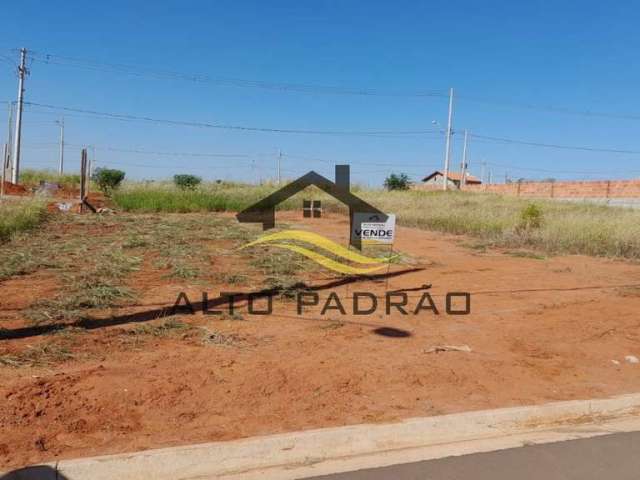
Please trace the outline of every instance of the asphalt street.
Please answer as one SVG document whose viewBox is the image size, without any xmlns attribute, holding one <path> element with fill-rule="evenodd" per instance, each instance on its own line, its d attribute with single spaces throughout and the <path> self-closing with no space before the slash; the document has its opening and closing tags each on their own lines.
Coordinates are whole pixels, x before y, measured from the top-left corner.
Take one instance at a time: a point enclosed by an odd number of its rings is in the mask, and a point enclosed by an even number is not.
<svg viewBox="0 0 640 480">
<path fill-rule="evenodd" d="M 324 476 L 312 477 L 316 480 L 472 480 L 640 480 L 640 432 L 631 432 L 539 445 L 533 445 L 492 452 L 453 457 Z"/>
</svg>

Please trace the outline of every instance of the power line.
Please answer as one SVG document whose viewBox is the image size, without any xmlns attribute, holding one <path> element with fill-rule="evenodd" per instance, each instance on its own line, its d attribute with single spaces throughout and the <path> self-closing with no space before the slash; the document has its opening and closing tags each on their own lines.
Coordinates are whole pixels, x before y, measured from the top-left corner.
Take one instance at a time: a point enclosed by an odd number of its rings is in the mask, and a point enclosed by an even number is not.
<svg viewBox="0 0 640 480">
<path fill-rule="evenodd" d="M 35 57 L 45 64 L 73 67 L 105 72 L 121 73 L 134 76 L 160 79 L 179 80 L 235 87 L 254 88 L 276 91 L 316 94 L 394 97 L 402 97 L 415 98 L 425 97 L 448 98 L 448 93 L 443 90 L 409 91 L 394 91 L 353 87 L 345 87 L 278 82 L 211 76 L 205 74 L 191 73 L 186 74 L 182 72 L 154 69 L 130 65 L 103 62 L 92 60 L 40 52 L 31 52 Z M 530 103 L 502 99 L 486 98 L 470 95 L 458 95 L 459 99 L 465 101 L 559 114 L 592 117 L 632 120 L 640 120 L 640 115 L 636 114 L 616 113 L 574 109 L 549 105 L 538 105 Z"/>
<path fill-rule="evenodd" d="M 640 151 L 636 150 L 617 149 L 586 146 L 578 146 L 554 144 L 528 141 L 501 137 L 482 135 L 473 133 L 468 135 L 474 138 L 476 138 L 500 143 L 525 145 L 529 146 L 551 148 L 567 150 L 575 150 L 607 153 L 626 154 L 640 154 Z"/>
<path fill-rule="evenodd" d="M 267 153 L 244 154 L 226 153 L 210 153 L 188 152 L 169 152 L 146 150 L 124 148 L 99 145 L 90 145 L 97 150 L 158 156 L 179 157 L 222 158 L 248 158 L 274 155 Z M 436 164 L 405 164 L 350 161 L 349 165 L 358 165 L 368 167 L 384 167 L 420 170 L 425 168 L 436 167 Z M 286 158 L 321 162 L 333 165 L 339 162 L 330 160 L 307 156 L 286 154 L 283 151 L 282 156 Z M 25 146 L 31 149 L 50 149 L 54 147 L 58 147 L 60 143 L 52 142 L 32 142 Z M 76 148 L 86 148 L 87 144 L 78 144 L 65 142 L 65 146 Z M 367 170 L 367 174 L 382 171 L 378 170 L 373 171 Z M 132 166 L 144 166 L 139 164 L 129 164 Z M 154 165 L 143 165 L 151 167 Z M 166 164 L 162 166 L 170 166 Z"/>
<path fill-rule="evenodd" d="M 117 120 L 132 121 L 130 120 L 172 125 L 205 128 L 270 133 L 327 135 L 357 135 L 370 136 L 399 135 L 403 136 L 410 135 L 427 136 L 440 133 L 436 130 L 412 130 L 392 131 L 388 130 L 368 131 L 309 130 L 305 129 L 289 129 L 256 127 L 188 121 L 173 120 L 127 114 L 121 114 L 69 107 L 44 104 L 33 102 L 23 102 L 27 105 L 61 111 L 88 114 Z M 508 144 L 517 144 L 538 147 L 606 153 L 627 154 L 640 154 L 638 150 L 606 148 L 587 146 L 565 145 L 529 141 L 510 138 L 482 135 L 473 132 L 470 137 L 477 139 Z"/>
<path fill-rule="evenodd" d="M 611 170 L 605 171 L 583 171 L 563 170 L 547 169 L 524 167 L 519 167 L 517 166 L 491 162 L 483 162 L 489 165 L 513 170 L 524 171 L 528 171 L 544 173 L 567 174 L 594 175 L 607 175 L 611 173 Z M 622 171 L 618 170 L 619 173 L 626 173 L 631 174 L 640 172 L 640 170 L 628 170 Z"/>
<path fill-rule="evenodd" d="M 143 77 L 151 77 L 159 79 L 182 80 L 200 83 L 206 83 L 225 86 L 255 88 L 278 91 L 301 93 L 338 95 L 400 97 L 447 97 L 442 91 L 390 91 L 374 89 L 352 88 L 333 86 L 316 85 L 241 79 L 237 78 L 211 76 L 204 74 L 188 74 L 167 70 L 159 70 L 131 65 L 100 62 L 92 60 L 35 52 L 34 56 L 44 63 L 57 65 L 74 67 L 106 72 L 114 72 Z"/>
<path fill-rule="evenodd" d="M 156 169 L 160 167 L 169 168 L 178 168 L 179 166 L 172 164 L 144 164 L 124 162 L 105 160 L 97 163 L 103 165 L 115 165 L 131 167 Z M 248 163 L 240 163 L 234 162 L 234 165 L 191 165 L 187 168 L 190 170 L 222 169 L 247 168 L 253 166 Z"/>
<path fill-rule="evenodd" d="M 117 120 L 132 121 L 130 120 L 181 126 L 255 132 L 270 133 L 328 135 L 354 135 L 371 136 L 398 135 L 402 136 L 413 135 L 427 136 L 440 133 L 436 130 L 412 130 L 392 131 L 388 130 L 368 131 L 309 130 L 305 129 L 289 129 L 256 127 L 188 121 L 173 120 L 127 114 L 121 114 L 45 104 L 33 102 L 23 102 L 27 105 L 61 111 L 88 114 Z M 566 145 L 529 141 L 510 138 L 482 135 L 473 132 L 470 137 L 477 139 L 506 144 L 514 144 L 557 149 L 586 151 L 604 153 L 627 154 L 638 155 L 640 151 L 625 149 L 604 148 L 588 146 Z"/>
<path fill-rule="evenodd" d="M 387 163 L 369 162 L 349 161 L 348 163 L 351 165 L 358 165 L 380 167 L 390 167 L 419 168 L 435 166 L 437 164 L 424 164 L 420 165 L 416 164 Z M 339 162 L 339 161 L 299 155 L 295 155 L 283 153 L 283 157 L 284 156 L 288 158 L 322 162 L 322 163 L 335 164 Z"/>
<path fill-rule="evenodd" d="M 89 114 L 119 120 L 134 120 L 147 122 L 182 126 L 256 132 L 271 133 L 300 134 L 325 135 L 359 135 L 368 136 L 391 135 L 421 135 L 425 133 L 433 133 L 433 130 L 383 131 L 352 131 L 295 129 L 271 128 L 217 124 L 202 122 L 162 119 L 144 116 L 140 116 L 128 114 L 121 114 L 83 109 L 30 102 L 23 102 L 27 105 L 67 112 L 71 112 Z"/>
<path fill-rule="evenodd" d="M 225 157 L 250 158 L 254 156 L 262 156 L 273 155 L 268 153 L 244 154 L 228 154 L 181 152 L 159 152 L 148 150 L 137 150 L 122 148 L 101 146 L 97 145 L 96 149 L 130 153 L 136 153 L 154 155 L 181 156 L 216 157 L 227 158 Z M 419 165 L 415 164 L 406 164 L 348 161 L 349 165 L 368 167 L 389 167 L 382 169 L 368 169 L 360 173 L 365 174 L 389 172 L 395 169 L 414 172 L 432 168 L 437 169 L 441 165 L 433 163 Z M 610 173 L 610 171 L 582 170 L 565 170 L 522 167 L 510 164 L 491 162 L 484 162 L 485 164 L 510 170 L 557 174 L 601 175 Z M 162 167 L 167 168 L 178 167 L 174 164 L 146 164 L 123 162 L 105 160 L 99 163 L 145 168 L 155 168 Z M 334 165 L 337 161 L 308 156 L 283 153 L 283 157 L 287 158 L 321 162 Z M 57 147 L 59 143 L 51 142 L 42 142 L 24 145 L 29 148 L 50 148 Z M 216 164 L 199 166 L 193 165 L 189 167 L 195 169 L 218 168 L 230 168 L 234 165 L 220 165 Z M 237 162 L 233 164 L 245 167 L 254 166 L 261 168 L 269 169 L 271 165 Z M 620 173 L 634 174 L 640 172 L 640 170 L 625 170 Z M 70 147 L 83 148 L 87 145 L 67 143 Z M 303 172 L 303 170 L 282 169 L 283 172 Z M 31 160 L 28 164 L 34 164 Z"/>
<path fill-rule="evenodd" d="M 188 152 L 177 152 L 155 151 L 140 149 L 132 149 L 99 145 L 91 145 L 98 150 L 146 155 L 180 157 L 200 157 L 207 158 L 211 157 L 220 158 L 247 158 L 252 156 L 250 154 L 222 153 L 210 153 Z M 80 147 L 85 145 L 78 144 L 66 143 L 68 145 L 76 146 Z"/>
<path fill-rule="evenodd" d="M 640 120 L 640 115 L 635 114 L 617 113 L 573 109 L 548 105 L 538 105 L 529 103 L 506 100 L 494 99 L 463 95 L 457 97 L 460 99 L 478 103 L 495 105 L 521 109 L 578 116 L 610 118 L 615 119 L 636 120 Z"/>
</svg>

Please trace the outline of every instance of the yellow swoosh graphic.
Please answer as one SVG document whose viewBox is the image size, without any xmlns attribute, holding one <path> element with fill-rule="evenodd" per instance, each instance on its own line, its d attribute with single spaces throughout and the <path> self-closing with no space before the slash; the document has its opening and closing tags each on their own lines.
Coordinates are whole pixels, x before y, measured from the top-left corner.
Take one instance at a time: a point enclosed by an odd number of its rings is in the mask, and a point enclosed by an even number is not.
<svg viewBox="0 0 640 480">
<path fill-rule="evenodd" d="M 386 258 L 376 258 L 368 257 L 346 248 L 322 236 L 312 232 L 295 230 L 285 230 L 287 231 L 278 232 L 264 236 L 241 247 L 244 248 L 259 244 L 276 240 L 296 240 L 305 242 L 328 251 L 335 255 L 355 263 L 366 264 L 373 264 L 377 263 L 384 264 L 388 263 L 397 256 Z"/>
<path fill-rule="evenodd" d="M 385 265 L 380 265 L 369 268 L 359 268 L 353 267 L 339 263 L 322 255 L 308 249 L 296 245 L 274 243 L 269 245 L 272 246 L 285 249 L 299 253 L 325 267 L 340 273 L 349 274 L 364 274 L 373 272 L 381 269 L 385 267 Z"/>
</svg>

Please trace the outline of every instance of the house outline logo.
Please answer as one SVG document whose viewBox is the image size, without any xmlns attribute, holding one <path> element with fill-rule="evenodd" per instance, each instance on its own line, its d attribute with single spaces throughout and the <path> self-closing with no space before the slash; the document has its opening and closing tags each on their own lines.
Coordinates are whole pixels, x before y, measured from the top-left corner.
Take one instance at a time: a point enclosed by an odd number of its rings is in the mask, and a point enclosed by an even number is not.
<svg viewBox="0 0 640 480">
<path fill-rule="evenodd" d="M 275 227 L 275 214 L 276 206 L 309 186 L 315 186 L 347 206 L 349 210 L 350 226 L 350 232 L 361 229 L 362 218 L 368 218 L 377 217 L 376 221 L 384 222 L 389 218 L 386 214 L 354 194 L 350 190 L 350 165 L 335 165 L 335 183 L 312 170 L 240 212 L 235 216 L 240 223 L 262 223 L 263 230 L 268 230 Z M 360 238 L 349 234 L 349 244 L 361 251 L 362 243 Z M 360 215 L 355 214 L 365 214 L 370 216 Z M 356 216 L 360 220 L 355 220 Z"/>
</svg>

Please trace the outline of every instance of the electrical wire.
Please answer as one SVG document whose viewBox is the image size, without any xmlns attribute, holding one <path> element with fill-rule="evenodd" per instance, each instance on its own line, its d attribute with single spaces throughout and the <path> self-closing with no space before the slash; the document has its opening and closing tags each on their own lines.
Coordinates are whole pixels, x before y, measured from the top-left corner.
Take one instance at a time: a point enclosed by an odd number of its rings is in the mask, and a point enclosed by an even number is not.
<svg viewBox="0 0 640 480">
<path fill-rule="evenodd" d="M 272 82 L 260 80 L 250 80 L 237 78 L 210 76 L 205 74 L 187 73 L 122 64 L 102 62 L 94 60 L 59 55 L 48 53 L 30 51 L 31 56 L 46 64 L 75 67 L 104 72 L 113 72 L 142 77 L 149 77 L 159 79 L 179 80 L 235 87 L 254 88 L 269 90 L 299 93 L 339 95 L 395 97 L 421 98 L 427 97 L 448 98 L 448 92 L 444 90 L 410 91 L 391 91 L 387 90 L 302 84 L 282 82 Z M 574 109 L 550 105 L 539 105 L 517 101 L 456 94 L 457 100 L 558 114 L 591 117 L 631 120 L 640 120 L 640 114 L 617 113 Z"/>
<path fill-rule="evenodd" d="M 478 103 L 528 110 L 577 116 L 609 118 L 613 119 L 636 120 L 640 120 L 640 115 L 635 114 L 603 112 L 597 111 L 572 109 L 568 108 L 548 105 L 539 105 L 528 103 L 506 100 L 495 99 L 464 95 L 456 95 L 456 99 L 460 99 Z"/>
<path fill-rule="evenodd" d="M 367 136 L 390 135 L 421 135 L 427 133 L 433 133 L 433 130 L 417 130 L 395 131 L 391 130 L 381 131 L 353 131 L 297 129 L 271 128 L 233 125 L 191 121 L 173 120 L 156 118 L 145 116 L 140 116 L 128 114 L 122 114 L 53 105 L 34 102 L 23 102 L 27 105 L 56 110 L 89 114 L 119 120 L 132 120 L 171 125 L 230 130 L 272 133 L 299 134 L 324 135 L 360 135 Z"/>
<path fill-rule="evenodd" d="M 443 91 L 388 91 L 371 89 L 316 85 L 241 79 L 237 78 L 212 76 L 204 74 L 188 74 L 167 70 L 159 70 L 138 66 L 101 62 L 91 60 L 32 51 L 31 55 L 46 64 L 75 67 L 104 72 L 113 72 L 142 77 L 150 77 L 158 79 L 183 80 L 200 83 L 206 83 L 224 86 L 256 88 L 277 91 L 318 94 L 367 96 L 400 97 L 448 97 L 447 93 Z"/>
<path fill-rule="evenodd" d="M 600 171 L 588 170 L 582 171 L 566 170 L 546 169 L 526 167 L 519 167 L 517 166 L 491 162 L 483 162 L 484 164 L 518 171 L 528 171 L 544 173 L 565 174 L 592 175 L 607 175 L 611 174 L 611 170 L 607 171 Z M 622 171 L 615 169 L 620 173 L 631 174 L 640 173 L 640 170 L 634 170 Z"/>
<path fill-rule="evenodd" d="M 490 136 L 473 133 L 469 133 L 469 137 L 491 141 L 500 143 L 524 145 L 538 147 L 550 148 L 566 150 L 575 150 L 595 152 L 605 153 L 628 154 L 634 154 L 632 155 L 640 154 L 640 151 L 636 150 L 605 148 L 586 146 L 581 146 L 565 145 L 545 143 L 520 140 L 509 138 Z"/>
</svg>

